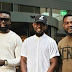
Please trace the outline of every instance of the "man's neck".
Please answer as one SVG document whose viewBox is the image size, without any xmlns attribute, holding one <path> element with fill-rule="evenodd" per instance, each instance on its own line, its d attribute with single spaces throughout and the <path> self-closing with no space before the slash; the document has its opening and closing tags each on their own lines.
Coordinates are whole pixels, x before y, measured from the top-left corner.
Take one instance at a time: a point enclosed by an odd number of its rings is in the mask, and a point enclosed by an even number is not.
<svg viewBox="0 0 72 72">
<path fill-rule="evenodd" d="M 38 35 L 36 34 L 37 37 L 41 37 L 45 34 L 43 33 L 42 35 Z"/>
<path fill-rule="evenodd" d="M 3 33 L 4 34 L 9 32 L 10 30 L 9 29 L 5 31 L 0 31 L 0 33 Z"/>
<path fill-rule="evenodd" d="M 67 37 L 72 38 L 72 36 L 71 35 L 67 35 Z"/>
</svg>

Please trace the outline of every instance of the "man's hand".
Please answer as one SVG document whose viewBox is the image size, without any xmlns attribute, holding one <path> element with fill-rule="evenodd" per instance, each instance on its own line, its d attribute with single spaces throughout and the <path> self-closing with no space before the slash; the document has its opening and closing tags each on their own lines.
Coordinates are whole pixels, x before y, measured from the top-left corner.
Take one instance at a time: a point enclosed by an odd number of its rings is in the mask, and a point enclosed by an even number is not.
<svg viewBox="0 0 72 72">
<path fill-rule="evenodd" d="M 5 64 L 5 60 L 0 60 L 0 66 L 6 65 Z"/>
<path fill-rule="evenodd" d="M 55 57 L 51 58 L 50 62 L 51 60 L 51 65 L 47 72 L 54 72 L 56 69 L 58 65 L 58 57 Z"/>
</svg>

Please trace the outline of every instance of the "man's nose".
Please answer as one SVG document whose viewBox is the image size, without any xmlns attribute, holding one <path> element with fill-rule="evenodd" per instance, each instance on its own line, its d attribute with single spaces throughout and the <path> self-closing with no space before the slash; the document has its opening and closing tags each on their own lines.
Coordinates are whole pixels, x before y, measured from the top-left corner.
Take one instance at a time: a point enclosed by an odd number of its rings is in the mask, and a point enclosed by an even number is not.
<svg viewBox="0 0 72 72">
<path fill-rule="evenodd" d="M 41 24 L 38 24 L 38 27 L 41 27 Z"/>
<path fill-rule="evenodd" d="M 5 27 L 5 24 L 3 23 L 0 24 L 1 27 Z"/>
<path fill-rule="evenodd" d="M 1 22 L 5 22 L 3 19 Z"/>
<path fill-rule="evenodd" d="M 72 23 L 67 24 L 70 26 L 72 26 Z"/>
</svg>

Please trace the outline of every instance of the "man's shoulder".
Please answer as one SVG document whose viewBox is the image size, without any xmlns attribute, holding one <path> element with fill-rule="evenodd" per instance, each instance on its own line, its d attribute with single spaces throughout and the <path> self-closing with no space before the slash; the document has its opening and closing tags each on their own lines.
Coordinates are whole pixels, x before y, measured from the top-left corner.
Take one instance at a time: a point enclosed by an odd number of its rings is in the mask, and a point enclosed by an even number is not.
<svg viewBox="0 0 72 72">
<path fill-rule="evenodd" d="M 60 44 L 61 46 L 62 42 L 63 44 L 66 39 L 66 37 L 63 37 L 58 43 L 59 46 Z"/>
<path fill-rule="evenodd" d="M 20 36 L 14 32 L 10 30 L 10 33 L 9 33 L 11 37 L 18 38 L 20 38 Z"/>
<path fill-rule="evenodd" d="M 46 34 L 45 39 L 46 42 L 51 44 L 52 43 L 56 43 L 56 41 L 51 37 L 47 35 Z"/>
<path fill-rule="evenodd" d="M 18 36 L 19 35 L 14 32 L 10 30 L 10 34 L 13 35 L 14 35 Z"/>
<path fill-rule="evenodd" d="M 48 36 L 47 37 L 46 39 L 49 41 L 55 41 L 52 37 Z"/>
<path fill-rule="evenodd" d="M 34 36 L 29 36 L 31 37 L 27 37 L 25 40 L 25 41 L 34 39 Z"/>
</svg>

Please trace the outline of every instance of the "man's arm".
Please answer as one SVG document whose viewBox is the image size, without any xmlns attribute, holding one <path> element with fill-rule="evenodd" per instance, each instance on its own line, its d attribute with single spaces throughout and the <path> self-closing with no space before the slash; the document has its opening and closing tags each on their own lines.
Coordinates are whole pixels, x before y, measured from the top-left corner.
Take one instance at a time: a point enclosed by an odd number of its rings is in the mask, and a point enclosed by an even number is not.
<svg viewBox="0 0 72 72">
<path fill-rule="evenodd" d="M 4 60 L 0 59 L 0 66 L 6 65 L 9 66 L 18 66 L 20 63 L 20 58 L 21 60 L 20 53 L 21 49 L 20 51 L 21 47 L 21 44 L 19 44 L 15 49 L 14 55 L 15 53 L 15 58 L 11 59 Z"/>
<path fill-rule="evenodd" d="M 22 41 L 20 37 L 16 37 L 16 39 L 15 50 L 13 51 L 14 55 L 15 58 L 9 59 L 7 59 L 7 63 L 9 63 L 5 65 L 9 66 L 18 66 L 20 64 L 21 54 L 20 56 L 21 52 Z"/>
<path fill-rule="evenodd" d="M 50 63 L 51 61 L 51 65 L 47 72 L 54 72 L 56 70 L 58 63 L 58 58 L 57 57 L 53 57 L 52 59 L 51 57 Z"/>
<path fill-rule="evenodd" d="M 27 62 L 26 64 L 27 58 L 22 56 L 21 57 L 20 65 L 21 67 L 21 72 L 27 72 Z"/>
</svg>

